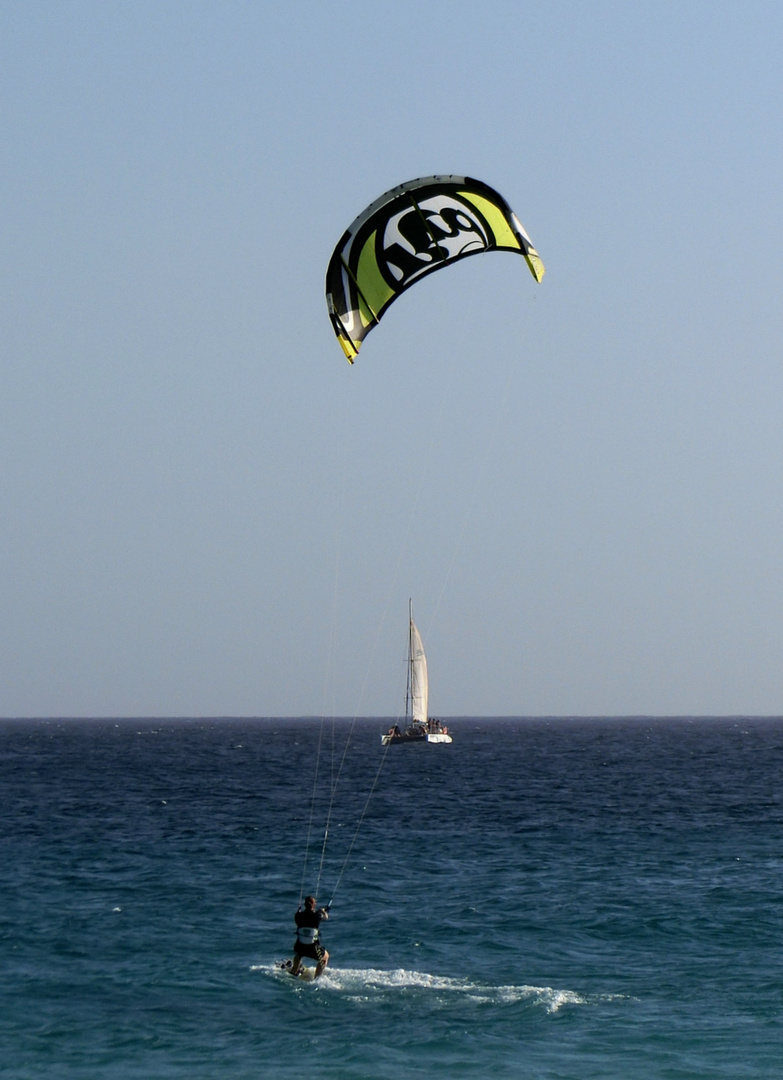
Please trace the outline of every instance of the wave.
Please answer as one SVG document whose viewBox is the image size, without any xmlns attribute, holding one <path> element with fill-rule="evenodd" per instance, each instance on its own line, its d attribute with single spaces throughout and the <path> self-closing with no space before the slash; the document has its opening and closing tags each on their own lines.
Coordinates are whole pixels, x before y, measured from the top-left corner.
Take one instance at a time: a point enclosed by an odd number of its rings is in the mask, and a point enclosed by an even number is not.
<svg viewBox="0 0 783 1080">
<path fill-rule="evenodd" d="M 316 985 L 325 991 L 346 993 L 351 997 L 359 996 L 365 999 L 398 990 L 433 992 L 445 998 L 462 997 L 479 1004 L 510 1004 L 525 1002 L 541 1007 L 548 1013 L 554 1014 L 566 1006 L 583 1006 L 617 999 L 625 995 L 585 995 L 573 990 L 529 985 L 495 985 L 464 978 L 449 977 L 400 968 L 388 970 L 372 968 L 364 969 L 338 968 L 329 966 Z M 252 965 L 251 970 L 274 976 L 285 974 L 278 965 Z"/>
</svg>

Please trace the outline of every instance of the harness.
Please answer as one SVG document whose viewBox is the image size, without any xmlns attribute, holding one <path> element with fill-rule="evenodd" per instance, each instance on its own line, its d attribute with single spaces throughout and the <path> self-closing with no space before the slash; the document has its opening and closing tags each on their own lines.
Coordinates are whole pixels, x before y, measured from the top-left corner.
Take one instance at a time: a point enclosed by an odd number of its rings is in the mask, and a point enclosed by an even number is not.
<svg viewBox="0 0 783 1080">
<path fill-rule="evenodd" d="M 301 944 L 311 945 L 317 943 L 319 936 L 319 931 L 318 927 L 300 926 L 297 929 L 297 939 Z"/>
</svg>

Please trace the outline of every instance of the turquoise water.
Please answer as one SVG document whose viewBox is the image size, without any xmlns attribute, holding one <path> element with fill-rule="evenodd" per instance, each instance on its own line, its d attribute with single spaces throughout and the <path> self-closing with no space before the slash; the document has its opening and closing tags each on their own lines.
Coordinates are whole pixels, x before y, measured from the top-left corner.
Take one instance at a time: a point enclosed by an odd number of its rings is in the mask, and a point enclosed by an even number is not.
<svg viewBox="0 0 783 1080">
<path fill-rule="evenodd" d="M 240 720 L 0 721 L 0 996 L 0 1075 L 11 1078 L 239 1080 L 270 1077 L 365 1078 L 433 1077 L 618 1078 L 777 1078 L 783 1058 L 782 908 L 783 862 L 783 720 L 454 719 L 454 745 L 379 747 L 384 721 Z M 290 950 L 299 891 L 317 888 L 323 831 L 333 790 L 328 839 L 318 892 L 321 903 L 335 897 L 324 937 L 333 959 L 322 981 L 305 985 L 274 968 Z"/>
</svg>

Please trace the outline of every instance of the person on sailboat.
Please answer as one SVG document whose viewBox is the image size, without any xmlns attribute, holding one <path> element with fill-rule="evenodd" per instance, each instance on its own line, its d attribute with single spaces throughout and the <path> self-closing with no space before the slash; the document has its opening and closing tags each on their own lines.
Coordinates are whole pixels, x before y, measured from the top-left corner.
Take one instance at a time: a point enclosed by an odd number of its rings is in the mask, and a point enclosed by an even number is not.
<svg viewBox="0 0 783 1080">
<path fill-rule="evenodd" d="M 304 910 L 300 907 L 295 914 L 295 920 L 297 927 L 297 936 L 293 949 L 294 957 L 289 971 L 292 976 L 298 975 L 302 960 L 305 957 L 316 960 L 317 964 L 313 978 L 319 977 L 328 964 L 329 954 L 321 942 L 319 928 L 321 920 L 328 920 L 330 904 L 323 908 L 316 909 L 316 899 L 312 896 L 306 896 L 304 904 Z"/>
</svg>

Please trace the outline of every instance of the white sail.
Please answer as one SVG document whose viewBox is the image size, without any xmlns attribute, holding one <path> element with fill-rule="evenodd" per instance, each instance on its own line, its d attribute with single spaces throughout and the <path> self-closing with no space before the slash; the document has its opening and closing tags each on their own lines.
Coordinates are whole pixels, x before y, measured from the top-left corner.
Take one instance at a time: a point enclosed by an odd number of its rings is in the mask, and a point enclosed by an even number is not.
<svg viewBox="0 0 783 1080">
<path fill-rule="evenodd" d="M 427 663 L 422 641 L 417 627 L 411 617 L 410 622 L 410 672 L 411 718 L 414 723 L 420 723 L 426 726 L 428 719 L 428 682 Z"/>
</svg>

